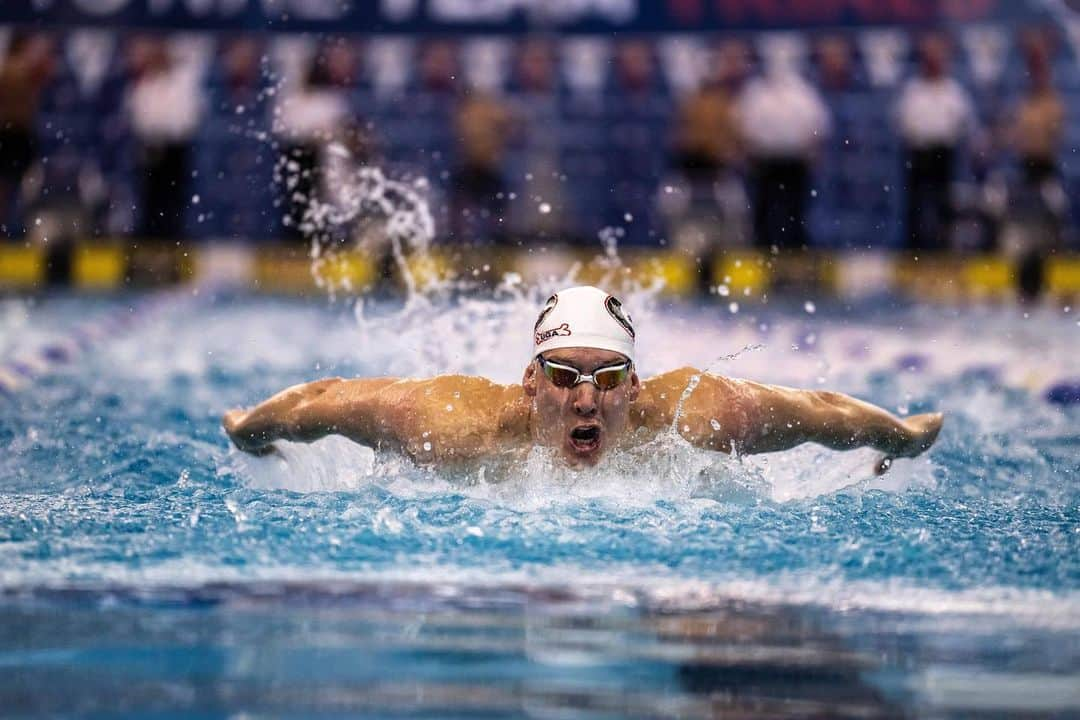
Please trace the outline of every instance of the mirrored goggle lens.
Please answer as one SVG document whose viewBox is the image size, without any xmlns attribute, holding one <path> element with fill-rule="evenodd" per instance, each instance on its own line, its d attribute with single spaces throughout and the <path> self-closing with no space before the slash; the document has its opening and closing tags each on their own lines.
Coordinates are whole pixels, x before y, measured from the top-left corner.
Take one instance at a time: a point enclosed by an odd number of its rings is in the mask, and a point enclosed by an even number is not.
<svg viewBox="0 0 1080 720">
<path fill-rule="evenodd" d="M 598 370 L 594 375 L 595 382 L 600 389 L 605 390 L 610 390 L 616 388 L 625 381 L 629 373 L 629 369 L 626 365 L 621 367 Z"/>
<path fill-rule="evenodd" d="M 545 363 L 543 367 L 546 375 L 551 382 L 558 387 L 571 387 L 576 384 L 579 377 L 578 372 L 572 369 L 557 367 Z"/>
</svg>

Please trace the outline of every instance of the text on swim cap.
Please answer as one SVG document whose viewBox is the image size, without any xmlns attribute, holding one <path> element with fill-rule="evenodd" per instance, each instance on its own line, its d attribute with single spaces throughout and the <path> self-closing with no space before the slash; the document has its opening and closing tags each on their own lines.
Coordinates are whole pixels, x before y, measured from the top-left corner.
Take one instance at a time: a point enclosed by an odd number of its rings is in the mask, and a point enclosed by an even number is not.
<svg viewBox="0 0 1080 720">
<path fill-rule="evenodd" d="M 535 343 L 538 345 L 547 340 L 553 337 L 560 336 L 570 336 L 572 333 L 567 322 L 561 325 L 542 332 L 537 332 L 535 335 Z"/>
</svg>

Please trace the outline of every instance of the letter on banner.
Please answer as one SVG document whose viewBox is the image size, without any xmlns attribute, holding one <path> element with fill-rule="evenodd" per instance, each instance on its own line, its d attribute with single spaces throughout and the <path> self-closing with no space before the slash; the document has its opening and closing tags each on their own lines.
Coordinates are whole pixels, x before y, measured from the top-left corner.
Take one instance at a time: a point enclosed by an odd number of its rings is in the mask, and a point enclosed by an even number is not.
<svg viewBox="0 0 1080 720">
<path fill-rule="evenodd" d="M 265 13 L 272 17 L 288 14 L 299 20 L 324 21 L 337 20 L 346 17 L 350 10 L 350 4 L 339 0 L 262 0 Z"/>
<path fill-rule="evenodd" d="M 114 14 L 128 4 L 129 0 L 73 0 L 76 9 L 91 15 L 95 15 L 100 16 Z"/>
<path fill-rule="evenodd" d="M 175 5 L 180 4 L 191 16 L 202 17 L 215 14 L 222 16 L 234 15 L 243 10 L 247 4 L 247 0 L 149 0 L 149 9 L 151 14 L 160 15 L 168 13 Z"/>
<path fill-rule="evenodd" d="M 393 22 L 403 22 L 415 16 L 418 8 L 418 0 L 380 0 L 380 15 Z"/>
<path fill-rule="evenodd" d="M 909 41 L 905 32 L 898 30 L 872 30 L 861 33 L 858 39 L 870 81 L 874 85 L 880 87 L 895 85 L 905 70 Z"/>
<path fill-rule="evenodd" d="M 985 85 L 993 83 L 1001 76 L 1006 59 L 1008 36 L 1001 28 L 992 26 L 975 26 L 964 28 L 961 32 L 961 41 L 968 55 L 968 59 L 974 79 L 980 84 Z"/>
<path fill-rule="evenodd" d="M 429 7 L 431 15 L 435 20 L 445 22 L 504 22 L 508 20 L 512 11 L 520 5 L 526 5 L 520 0 L 430 0 Z"/>
</svg>

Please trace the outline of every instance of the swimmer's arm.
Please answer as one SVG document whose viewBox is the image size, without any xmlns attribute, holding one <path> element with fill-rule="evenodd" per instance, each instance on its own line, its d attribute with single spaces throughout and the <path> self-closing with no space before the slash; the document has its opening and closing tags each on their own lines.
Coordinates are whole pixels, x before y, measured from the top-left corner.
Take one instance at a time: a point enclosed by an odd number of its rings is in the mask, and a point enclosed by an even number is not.
<svg viewBox="0 0 1080 720">
<path fill-rule="evenodd" d="M 882 473 L 893 458 L 917 456 L 929 448 L 937 438 L 943 419 L 942 413 L 928 413 L 901 419 L 876 406 L 837 392 L 801 390 L 746 382 L 746 387 L 754 407 L 749 414 L 755 419 L 742 444 L 741 450 L 750 454 L 784 450 L 806 442 L 814 442 L 836 450 L 871 447 L 885 454 L 875 469 Z"/>
<path fill-rule="evenodd" d="M 786 450 L 806 442 L 814 442 L 839 451 L 870 445 L 884 454 L 876 469 L 882 473 L 892 458 L 916 456 L 931 446 L 937 437 L 942 421 L 940 412 L 917 415 L 902 420 L 875 406 L 836 392 L 799 390 L 712 375 L 688 367 L 655 377 L 642 385 L 642 424 L 656 428 L 670 427 L 673 420 L 680 435 L 695 446 L 714 450 L 752 454 Z M 674 412 L 685 393 L 685 401 L 676 421 Z"/>
<path fill-rule="evenodd" d="M 396 382 L 396 378 L 351 379 L 330 378 L 288 388 L 249 410 L 236 409 L 228 411 L 223 418 L 223 425 L 229 436 L 240 450 L 259 455 L 273 452 L 274 441 L 312 442 L 330 434 L 340 434 L 366 444 L 377 444 L 381 439 L 379 430 L 386 425 L 376 420 L 379 391 Z"/>
</svg>

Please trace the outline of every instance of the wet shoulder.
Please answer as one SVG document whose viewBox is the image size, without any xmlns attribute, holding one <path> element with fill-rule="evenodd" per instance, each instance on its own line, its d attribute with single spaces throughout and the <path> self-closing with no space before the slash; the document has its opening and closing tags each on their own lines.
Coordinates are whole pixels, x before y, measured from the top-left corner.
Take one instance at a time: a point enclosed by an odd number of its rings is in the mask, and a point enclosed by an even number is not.
<svg viewBox="0 0 1080 720">
<path fill-rule="evenodd" d="M 692 367 L 682 367 L 642 381 L 641 392 L 631 411 L 632 417 L 640 426 L 657 429 L 669 426 L 681 399 L 687 395 L 683 410 L 713 408 L 720 409 L 726 406 L 739 395 L 738 385 L 741 381 L 705 372 Z"/>
<path fill-rule="evenodd" d="M 422 459 L 429 455 L 432 460 L 443 459 L 444 453 L 458 458 L 484 454 L 500 444 L 500 440 L 513 438 L 522 429 L 527 427 L 527 411 L 523 402 L 524 395 L 520 385 L 502 385 L 482 377 L 459 375 L 445 375 L 423 380 L 402 380 L 386 388 L 388 403 L 400 402 L 399 411 L 405 414 L 401 419 L 403 445 L 410 454 Z"/>
</svg>

